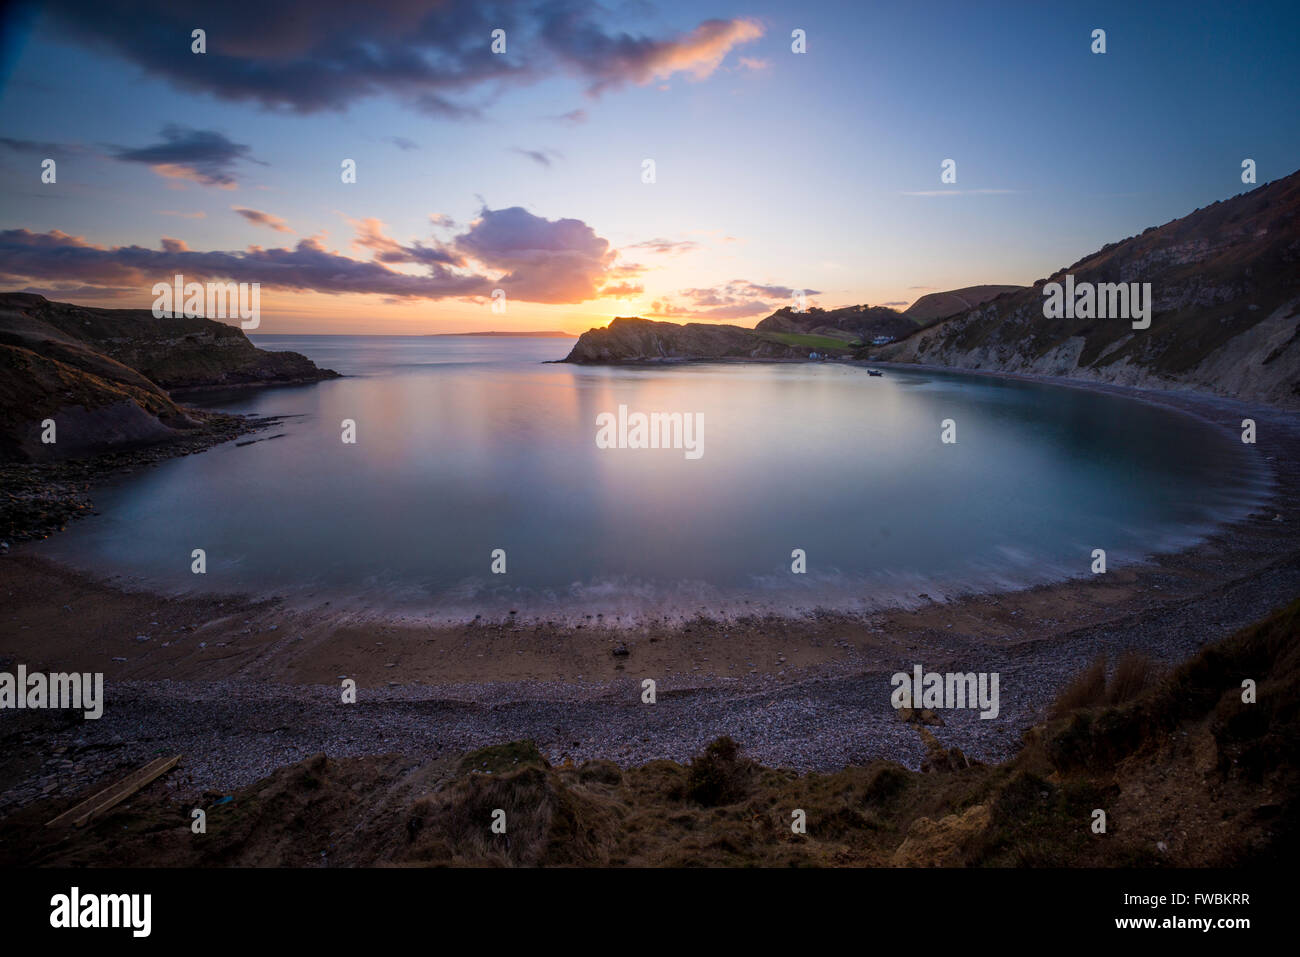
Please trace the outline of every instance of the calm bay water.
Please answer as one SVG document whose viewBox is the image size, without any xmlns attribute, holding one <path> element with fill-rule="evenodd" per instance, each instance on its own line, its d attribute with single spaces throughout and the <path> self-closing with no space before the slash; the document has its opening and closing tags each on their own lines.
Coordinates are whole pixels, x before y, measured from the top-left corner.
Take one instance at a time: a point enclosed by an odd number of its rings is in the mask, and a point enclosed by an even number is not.
<svg viewBox="0 0 1300 957">
<path fill-rule="evenodd" d="M 698 364 L 653 368 L 595 368 L 545 364 L 568 353 L 571 339 L 257 336 L 258 346 L 298 351 L 349 377 L 316 385 L 205 394 L 202 404 L 238 412 L 291 416 L 251 446 L 229 444 L 151 468 L 95 495 L 101 513 L 41 546 L 49 556 L 151 588 L 281 594 L 300 601 L 443 617 L 506 612 L 554 616 L 798 610 L 818 606 L 856 609 L 1088 574 L 1093 548 L 1106 548 L 1110 565 L 1190 544 L 1218 523 L 1244 514 L 1264 497 L 1264 472 L 1254 450 L 1192 419 L 1125 399 L 1033 384 L 890 370 L 881 378 L 846 364 Z M 703 413 L 703 456 L 692 461 L 679 450 L 599 449 L 595 417 L 622 404 L 632 411 Z M 507 575 L 490 574 L 492 549 L 506 549 Z M 207 575 L 189 572 L 194 548 L 206 549 Z M 940 444 L 940 422 L 957 422 L 957 444 Z M 806 551 L 808 574 L 791 574 L 791 551 Z M 357 422 L 357 444 L 340 441 L 343 419 Z"/>
</svg>

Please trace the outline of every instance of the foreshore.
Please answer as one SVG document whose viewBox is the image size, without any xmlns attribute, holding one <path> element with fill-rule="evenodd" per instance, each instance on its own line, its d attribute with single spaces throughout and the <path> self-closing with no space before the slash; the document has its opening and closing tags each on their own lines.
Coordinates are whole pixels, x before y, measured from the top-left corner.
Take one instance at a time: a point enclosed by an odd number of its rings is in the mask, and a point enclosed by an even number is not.
<svg viewBox="0 0 1300 957">
<path fill-rule="evenodd" d="M 827 771 L 884 757 L 916 769 L 927 751 L 918 733 L 890 707 L 890 675 L 920 664 L 927 670 L 1000 673 L 1002 701 L 997 720 L 981 720 L 975 711 L 947 712 L 932 734 L 974 759 L 992 763 L 1009 757 L 1061 687 L 1099 655 L 1137 649 L 1171 666 L 1300 595 L 1300 542 L 1295 534 L 1300 483 L 1300 429 L 1292 413 L 1183 392 L 1145 392 L 1081 382 L 1050 380 L 1066 386 L 1112 392 L 1171 407 L 1237 433 L 1243 416 L 1257 420 L 1258 446 L 1275 479 L 1271 502 L 1192 548 L 1094 577 L 859 616 L 830 613 L 606 627 L 598 619 L 581 626 L 485 619 L 435 626 L 358 615 L 344 608 L 294 609 L 277 600 L 169 597 L 125 590 L 15 548 L 0 560 L 0 592 L 4 598 L 0 669 L 104 672 L 107 703 L 98 722 L 55 712 L 0 712 L 0 817 L 34 800 L 72 796 L 90 781 L 140 764 L 163 751 L 184 754 L 183 771 L 165 784 L 179 795 L 240 787 L 309 755 L 452 754 L 516 739 L 531 738 L 550 761 L 608 759 L 627 767 L 661 757 L 684 762 L 717 736 L 728 733 L 767 766 Z M 358 705 L 339 704 L 344 678 L 357 681 Z M 657 702 L 642 703 L 642 681 L 656 681 Z"/>
<path fill-rule="evenodd" d="M 168 442 L 104 453 L 93 458 L 38 463 L 0 464 L 0 553 L 7 552 L 16 542 L 43 539 L 64 529 L 68 523 L 94 513 L 92 494 L 95 488 L 115 479 L 168 459 L 205 452 L 212 447 L 269 428 L 281 420 L 279 416 L 253 417 L 190 409 L 190 414 L 202 420 L 204 427 Z"/>
</svg>

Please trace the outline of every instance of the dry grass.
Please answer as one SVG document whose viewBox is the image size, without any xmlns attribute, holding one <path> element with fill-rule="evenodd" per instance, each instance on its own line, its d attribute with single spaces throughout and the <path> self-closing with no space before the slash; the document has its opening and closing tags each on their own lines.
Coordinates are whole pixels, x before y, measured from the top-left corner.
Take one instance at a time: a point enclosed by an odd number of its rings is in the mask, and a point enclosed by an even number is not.
<svg viewBox="0 0 1300 957">
<path fill-rule="evenodd" d="M 716 740 L 688 765 L 662 760 L 624 769 L 604 760 L 553 768 L 529 742 L 518 742 L 432 760 L 416 756 L 331 759 L 321 756 L 281 769 L 209 814 L 208 833 L 199 841 L 188 831 L 188 805 L 179 807 L 164 789 L 147 789 L 67 843 L 39 826 L 56 809 L 40 801 L 6 819 L 0 833 L 0 863 L 75 866 L 817 866 L 1226 866 L 1292 860 L 1300 831 L 1300 735 L 1300 606 L 1300 602 L 1202 652 L 1165 678 L 1140 653 L 1121 656 L 1109 677 L 1100 658 L 1066 687 L 1053 708 L 1060 717 L 1028 731 L 1021 751 L 1005 764 L 990 766 L 947 760 L 921 774 L 883 760 L 826 774 L 801 774 L 755 765 L 728 739 Z M 1095 808 L 1106 808 L 1110 827 L 1104 836 L 1090 831 Z M 945 728 L 916 727 L 941 750 Z M 1257 681 L 1258 701 L 1243 700 L 1242 681 Z M 490 827 L 496 810 L 505 811 L 506 833 Z M 791 830 L 802 810 L 807 833 Z"/>
<path fill-rule="evenodd" d="M 1106 662 L 1104 656 L 1098 656 L 1087 669 L 1070 681 L 1061 691 L 1048 710 L 1048 720 L 1054 720 L 1065 716 L 1074 711 L 1094 707 L 1104 702 L 1106 688 Z"/>
<path fill-rule="evenodd" d="M 1158 670 L 1152 660 L 1143 653 L 1130 650 L 1121 654 L 1108 680 L 1107 673 L 1107 661 L 1104 655 L 1099 655 L 1087 668 L 1068 683 L 1049 707 L 1047 714 L 1049 721 L 1058 720 L 1078 711 L 1106 706 L 1116 706 L 1130 701 L 1158 683 Z"/>
<path fill-rule="evenodd" d="M 1155 664 L 1147 655 L 1134 651 L 1127 651 L 1119 657 L 1107 688 L 1106 703 L 1113 705 L 1123 704 L 1134 699 L 1156 683 L 1157 671 Z"/>
<path fill-rule="evenodd" d="M 706 807 L 737 803 L 745 796 L 754 767 L 751 761 L 740 758 L 740 746 L 728 736 L 723 736 L 708 745 L 703 754 L 695 758 L 691 763 L 687 777 L 686 794 L 690 799 Z"/>
</svg>

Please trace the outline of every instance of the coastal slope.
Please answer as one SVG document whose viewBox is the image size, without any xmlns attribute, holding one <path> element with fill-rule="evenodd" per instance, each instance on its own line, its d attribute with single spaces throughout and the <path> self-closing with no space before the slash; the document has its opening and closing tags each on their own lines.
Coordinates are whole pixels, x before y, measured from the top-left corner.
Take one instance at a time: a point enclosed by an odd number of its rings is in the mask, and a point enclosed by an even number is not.
<svg viewBox="0 0 1300 957">
<path fill-rule="evenodd" d="M 1021 291 L 1012 292 L 924 328 L 903 341 L 872 352 L 874 358 L 965 369 L 1062 376 L 1144 388 L 1189 389 L 1289 408 L 1300 407 L 1300 173 L 1296 173 L 1127 239 L 1109 245 Z M 1151 283 L 1151 327 L 1137 330 L 1124 318 L 1045 318 L 1043 285 L 1063 282 L 1069 274 L 1076 286 L 1083 283 Z"/>
<path fill-rule="evenodd" d="M 810 353 L 1005 373 L 1069 377 L 1129 387 L 1190 390 L 1288 408 L 1300 407 L 1300 171 L 1103 248 L 1029 286 L 985 285 L 926 295 L 902 313 L 885 307 L 851 306 L 833 310 L 779 310 L 752 328 L 701 323 L 679 324 L 626 317 L 583 334 L 566 361 L 584 363 L 642 362 L 655 360 L 808 358 Z M 1076 289 L 1086 284 L 1149 284 L 1149 328 L 1134 328 L 1132 318 L 1050 318 L 1044 315 L 1045 284 L 1065 283 L 1068 275 Z"/>
<path fill-rule="evenodd" d="M 705 323 L 680 324 L 633 317 L 618 317 L 606 327 L 592 329 L 582 335 L 565 361 L 590 364 L 693 359 L 770 359 L 807 358 L 811 351 L 847 355 L 877 336 L 895 338 L 913 333 L 918 323 L 892 308 L 856 305 L 830 310 L 813 307 L 800 313 L 787 306 L 760 321 L 753 329 L 732 325 Z"/>
<path fill-rule="evenodd" d="M 109 310 L 52 302 L 37 294 L 9 293 L 0 296 L 0 462 L 26 462 L 78 458 L 113 450 L 162 442 L 206 429 L 209 416 L 176 404 L 172 391 L 202 387 L 309 382 L 338 376 L 297 353 L 264 351 L 255 347 L 238 327 L 205 318 L 155 318 L 149 310 Z M 45 420 L 54 420 L 56 442 L 42 442 Z"/>
<path fill-rule="evenodd" d="M 606 327 L 590 330 L 582 335 L 564 362 L 597 364 L 682 359 L 750 358 L 755 359 L 788 358 L 807 354 L 807 349 L 797 350 L 792 346 L 759 337 L 752 330 L 730 325 L 699 323 L 680 324 L 633 317 L 617 317 Z"/>
<path fill-rule="evenodd" d="M 1006 293 L 1022 290 L 1026 287 L 1014 285 L 979 285 L 948 291 L 931 293 L 921 297 L 904 311 L 904 315 L 918 323 L 924 324 L 943 319 L 978 306 Z"/>
</svg>

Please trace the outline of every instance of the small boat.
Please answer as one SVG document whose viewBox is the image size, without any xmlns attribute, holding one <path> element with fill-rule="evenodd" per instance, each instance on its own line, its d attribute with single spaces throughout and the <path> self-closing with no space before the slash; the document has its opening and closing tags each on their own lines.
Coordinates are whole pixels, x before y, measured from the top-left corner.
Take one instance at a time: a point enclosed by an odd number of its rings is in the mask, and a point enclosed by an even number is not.
<svg viewBox="0 0 1300 957">
<path fill-rule="evenodd" d="M 867 369 L 869 376 L 881 376 L 884 374 L 879 370 L 873 369 Z"/>
</svg>

